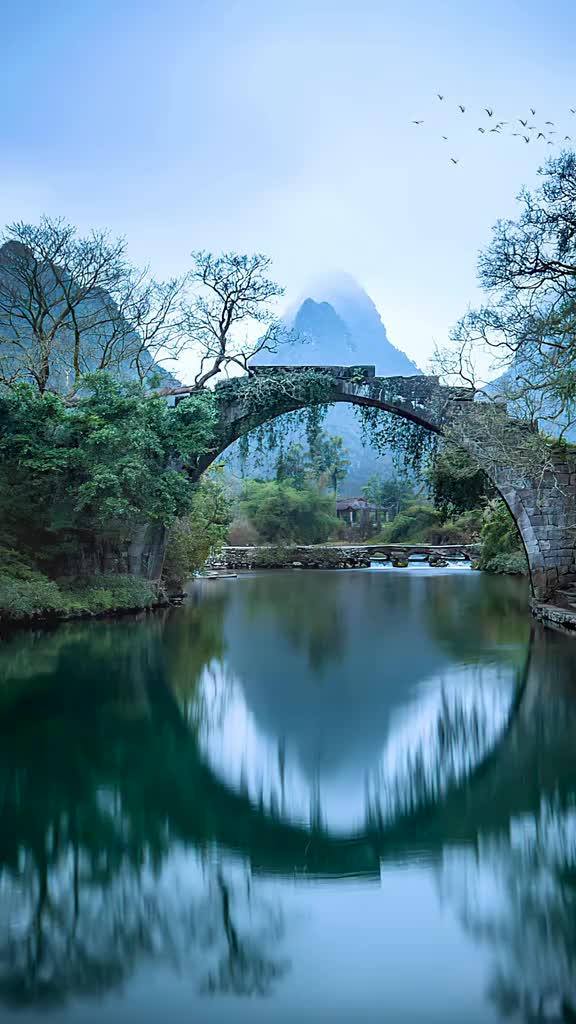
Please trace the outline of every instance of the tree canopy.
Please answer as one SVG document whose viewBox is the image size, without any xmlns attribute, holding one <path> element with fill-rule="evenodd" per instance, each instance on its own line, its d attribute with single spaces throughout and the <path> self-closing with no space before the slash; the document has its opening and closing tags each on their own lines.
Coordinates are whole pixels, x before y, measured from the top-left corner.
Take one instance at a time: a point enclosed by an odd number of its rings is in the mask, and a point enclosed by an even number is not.
<svg viewBox="0 0 576 1024">
<path fill-rule="evenodd" d="M 576 153 L 566 152 L 541 167 L 542 186 L 532 191 L 523 189 L 518 198 L 520 210 L 517 217 L 498 221 L 493 230 L 492 241 L 479 258 L 479 279 L 487 297 L 484 305 L 466 312 L 452 334 L 452 344 L 437 356 L 438 367 L 449 377 L 454 376 L 476 386 L 481 385 L 480 356 L 488 354 L 492 361 L 492 373 L 499 371 L 501 376 L 484 389 L 488 396 L 509 398 L 519 414 L 540 420 L 556 433 L 564 434 L 576 421 L 576 348 L 574 341 L 576 326 Z"/>
<path fill-rule="evenodd" d="M 324 543 L 337 526 L 333 498 L 322 494 L 314 487 L 297 488 L 289 484 L 275 481 L 247 481 L 240 502 L 240 513 L 253 524 L 261 540 L 270 543 L 296 542 L 306 544 Z"/>
<path fill-rule="evenodd" d="M 192 490 L 182 463 L 208 450 L 213 440 L 216 407 L 210 391 L 191 396 L 172 409 L 163 399 L 148 395 L 140 385 L 120 382 L 103 372 L 85 377 L 83 391 L 77 402 L 69 406 L 61 395 L 46 393 L 40 398 L 31 386 L 23 384 L 0 391 L 0 543 L 24 551 L 62 571 L 86 561 L 102 569 L 101 559 L 121 550 L 137 524 L 149 522 L 169 525 L 191 508 Z"/>
</svg>

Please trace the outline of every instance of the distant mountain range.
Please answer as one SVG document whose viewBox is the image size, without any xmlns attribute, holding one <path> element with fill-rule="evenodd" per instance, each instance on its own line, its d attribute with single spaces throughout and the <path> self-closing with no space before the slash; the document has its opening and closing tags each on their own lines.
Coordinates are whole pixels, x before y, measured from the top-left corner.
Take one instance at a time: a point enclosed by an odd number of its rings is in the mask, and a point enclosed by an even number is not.
<svg viewBox="0 0 576 1024">
<path fill-rule="evenodd" d="M 419 368 L 400 350 L 391 343 L 376 306 L 363 288 L 349 274 L 338 272 L 319 278 L 308 287 L 304 296 L 285 313 L 283 323 L 298 337 L 295 342 L 282 346 L 277 353 L 262 352 L 254 362 L 260 365 L 375 365 L 377 374 L 384 376 L 410 376 L 420 374 Z M 349 474 L 342 487 L 342 493 L 349 496 L 360 493 L 369 476 L 375 473 L 391 475 L 391 459 L 380 455 L 363 445 L 360 427 L 352 408 L 343 404 L 330 410 L 324 426 L 328 432 L 342 436 L 351 459 Z M 266 472 L 266 466 L 259 465 L 257 471 L 260 476 Z M 231 451 L 230 466 L 235 467 L 236 458 Z"/>
</svg>

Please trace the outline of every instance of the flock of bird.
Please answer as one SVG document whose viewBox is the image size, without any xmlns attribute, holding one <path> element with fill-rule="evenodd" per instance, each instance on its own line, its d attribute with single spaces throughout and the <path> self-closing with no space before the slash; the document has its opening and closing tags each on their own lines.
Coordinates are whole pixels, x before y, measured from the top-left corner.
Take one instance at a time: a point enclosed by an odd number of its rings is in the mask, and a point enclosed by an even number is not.
<svg viewBox="0 0 576 1024">
<path fill-rule="evenodd" d="M 484 106 L 483 111 L 488 119 L 483 126 L 476 126 L 476 132 L 483 135 L 490 134 L 502 135 L 507 134 L 511 137 L 521 139 L 526 145 L 533 141 L 552 146 L 561 142 L 572 142 L 572 136 L 565 134 L 562 140 L 562 135 L 554 121 L 548 120 L 541 124 L 529 123 L 537 114 L 536 108 L 529 107 L 530 116 L 519 117 L 512 121 L 502 120 L 496 121 L 494 108 Z M 460 103 L 456 105 L 462 116 L 470 112 L 466 106 Z M 426 123 L 424 119 L 412 120 L 412 124 L 418 127 Z M 437 92 L 437 100 L 441 103 L 446 103 L 446 97 Z M 450 156 L 450 161 L 457 166 L 461 161 L 455 156 Z M 570 115 L 576 115 L 576 108 L 570 108 Z M 442 135 L 442 139 L 448 143 L 450 136 Z"/>
</svg>

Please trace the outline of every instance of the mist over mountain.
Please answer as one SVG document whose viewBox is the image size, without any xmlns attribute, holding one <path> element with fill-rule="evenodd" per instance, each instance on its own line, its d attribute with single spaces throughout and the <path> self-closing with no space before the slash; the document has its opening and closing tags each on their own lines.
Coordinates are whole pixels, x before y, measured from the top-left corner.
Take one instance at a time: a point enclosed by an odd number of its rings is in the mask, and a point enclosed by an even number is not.
<svg viewBox="0 0 576 1024">
<path fill-rule="evenodd" d="M 258 363 L 272 365 L 292 363 L 298 365 L 316 364 L 349 365 L 356 364 L 375 365 L 377 374 L 409 376 L 421 373 L 417 366 L 388 339 L 386 329 L 375 305 L 364 289 L 349 275 L 343 272 L 334 272 L 318 278 L 310 283 L 301 299 L 289 308 L 283 318 L 284 325 L 297 335 L 298 341 L 281 347 L 277 353 L 261 353 Z"/>
<path fill-rule="evenodd" d="M 319 277 L 308 286 L 303 297 L 289 308 L 282 321 L 296 336 L 296 341 L 281 346 L 277 353 L 262 352 L 254 362 L 260 365 L 375 365 L 377 374 L 384 376 L 410 376 L 420 374 L 419 368 L 400 350 L 391 343 L 377 308 L 365 290 L 348 273 L 336 272 Z M 342 486 L 342 493 L 349 496 L 360 493 L 369 476 L 375 473 L 391 475 L 391 457 L 383 457 L 363 445 L 360 426 L 351 406 L 338 405 L 329 411 L 323 428 L 342 437 L 351 459 L 349 474 Z M 258 474 L 266 473 L 265 467 L 259 465 Z"/>
<path fill-rule="evenodd" d="M 347 344 L 341 348 L 344 363 L 349 360 L 362 364 L 375 365 L 377 374 L 407 376 L 421 373 L 419 369 L 405 354 L 391 343 L 377 308 L 365 290 L 349 275 L 343 272 L 335 272 L 319 278 L 308 288 L 310 301 L 330 306 L 344 326 L 348 336 Z M 308 311 L 302 303 L 296 313 L 292 326 L 297 330 L 309 330 L 314 336 L 314 325 L 307 326 Z M 335 340 L 333 352 L 339 348 Z"/>
</svg>

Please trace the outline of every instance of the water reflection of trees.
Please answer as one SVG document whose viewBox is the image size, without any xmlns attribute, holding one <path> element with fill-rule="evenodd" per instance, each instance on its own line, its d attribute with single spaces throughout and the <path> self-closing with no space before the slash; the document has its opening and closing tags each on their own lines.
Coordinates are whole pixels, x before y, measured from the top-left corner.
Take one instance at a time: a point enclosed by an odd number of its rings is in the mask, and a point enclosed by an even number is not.
<svg viewBox="0 0 576 1024">
<path fill-rule="evenodd" d="M 440 878 L 443 897 L 457 907 L 466 931 L 479 943 L 489 946 L 494 952 L 494 962 L 487 994 L 502 1018 L 519 1019 L 528 1022 L 576 1022 L 576 756 L 573 743 L 576 732 L 576 703 L 574 689 L 576 654 L 574 640 L 549 631 L 537 630 L 533 639 L 531 663 L 526 695 L 498 776 L 502 787 L 506 778 L 515 779 L 515 791 L 508 786 L 510 809 L 507 828 L 483 827 L 474 851 L 466 848 L 446 853 Z M 496 805 L 492 817 L 498 821 Z"/>
<path fill-rule="evenodd" d="M 451 890 L 450 899 L 460 907 L 460 915 L 466 931 L 478 942 L 494 948 L 495 960 L 488 986 L 488 994 L 502 1018 L 513 1017 L 532 1022 L 576 1020 L 576 834 L 573 808 L 568 811 L 552 803 L 543 805 L 541 816 L 523 822 L 524 842 L 518 846 L 508 838 L 489 841 L 481 846 L 476 857 L 466 853 L 444 868 Z"/>
<path fill-rule="evenodd" d="M 62 1005 L 72 998 L 90 998 L 118 988 L 145 962 L 185 970 L 203 993 L 266 994 L 288 968 L 269 951 L 284 929 L 282 912 L 262 896 L 246 865 L 223 857 L 211 844 L 212 823 L 205 807 L 200 765 L 195 762 L 193 734 L 188 735 L 165 683 L 167 658 L 173 672 L 182 671 L 182 689 L 189 692 L 203 663 L 198 659 L 190 666 L 186 656 L 186 638 L 179 649 L 161 616 L 147 622 L 72 628 L 45 635 L 24 652 L 7 646 L 0 655 L 12 689 L 0 722 L 0 1000 L 13 1007 Z M 203 664 L 217 655 L 221 630 L 204 626 Z M 171 828 L 172 818 L 189 823 L 190 840 Z M 194 807 L 205 812 L 201 822 L 195 820 Z M 184 780 L 176 792 L 170 780 Z M 179 877 L 179 859 L 186 863 Z"/>
<path fill-rule="evenodd" d="M 477 660 L 488 657 L 497 649 L 499 661 L 522 662 L 529 639 L 531 625 L 527 607 L 528 603 L 527 582 L 521 579 L 483 574 L 480 578 L 468 579 L 465 587 L 454 586 L 454 577 L 448 575 L 435 578 L 433 598 L 423 602 L 424 613 L 438 641 L 447 652 L 461 661 Z"/>
<path fill-rule="evenodd" d="M 284 916 L 243 863 L 215 850 L 215 838 L 229 824 L 207 790 L 206 774 L 194 757 L 194 716 L 184 723 L 165 681 L 169 678 L 191 706 L 205 666 L 222 661 L 222 624 L 225 602 L 215 595 L 205 618 L 203 609 L 182 610 L 190 629 L 176 627 L 176 617 L 65 628 L 25 646 L 0 649 L 0 666 L 6 680 L 0 724 L 0 1000 L 13 1007 L 58 1006 L 73 998 L 89 998 L 120 988 L 142 964 L 165 965 L 186 973 L 202 993 L 263 996 L 279 984 L 289 966 L 277 952 L 286 927 Z M 409 811 L 435 798 L 434 814 L 417 835 L 437 857 L 463 830 L 475 847 L 458 857 L 446 855 L 442 879 L 444 894 L 459 907 L 468 934 L 494 948 L 495 963 L 489 996 L 502 1015 L 512 1012 L 526 1020 L 568 1020 L 576 1001 L 576 817 L 573 686 L 576 657 L 546 633 L 533 636 L 532 670 L 518 721 L 497 764 L 474 795 L 470 769 L 491 741 L 478 709 L 444 703 L 434 724 L 436 759 L 426 763 L 414 747 L 396 798 Z M 462 770 L 462 794 L 452 808 L 436 799 L 446 781 Z M 245 824 L 246 850 L 260 841 L 252 818 Z M 311 850 L 330 842 L 318 828 L 309 830 Z M 371 854 L 377 831 L 371 822 L 368 841 L 353 857 Z M 285 771 L 284 753 L 279 750 L 279 778 Z"/>
<path fill-rule="evenodd" d="M 349 595 L 344 585 L 347 579 L 326 573 L 304 572 L 285 577 L 283 586 L 279 590 L 278 575 L 259 575 L 242 582 L 242 596 L 244 613 L 253 620 L 272 620 L 294 649 L 306 651 L 312 669 L 318 669 L 338 660 L 346 644 L 347 632 L 346 606 Z"/>
</svg>

